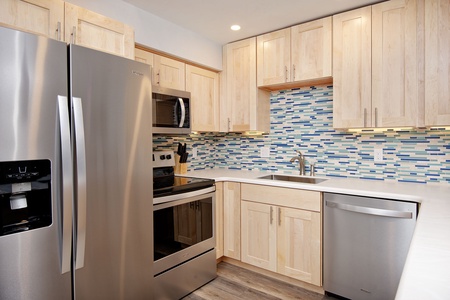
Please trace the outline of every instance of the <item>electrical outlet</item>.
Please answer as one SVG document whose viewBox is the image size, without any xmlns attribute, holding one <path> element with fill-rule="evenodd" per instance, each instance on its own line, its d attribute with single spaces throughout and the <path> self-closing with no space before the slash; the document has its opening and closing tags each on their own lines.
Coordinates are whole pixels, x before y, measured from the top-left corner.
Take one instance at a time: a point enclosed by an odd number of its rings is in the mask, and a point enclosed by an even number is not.
<svg viewBox="0 0 450 300">
<path fill-rule="evenodd" d="M 260 157 L 266 157 L 264 158 L 270 157 L 270 148 L 268 147 L 262 147 L 260 150 Z"/>
<path fill-rule="evenodd" d="M 375 148 L 374 151 L 374 161 L 377 162 L 382 162 L 383 160 L 383 149 L 381 148 Z"/>
<path fill-rule="evenodd" d="M 195 158 L 197 157 L 198 153 L 197 152 L 197 148 L 195 147 L 193 147 L 192 152 L 192 157 Z"/>
</svg>

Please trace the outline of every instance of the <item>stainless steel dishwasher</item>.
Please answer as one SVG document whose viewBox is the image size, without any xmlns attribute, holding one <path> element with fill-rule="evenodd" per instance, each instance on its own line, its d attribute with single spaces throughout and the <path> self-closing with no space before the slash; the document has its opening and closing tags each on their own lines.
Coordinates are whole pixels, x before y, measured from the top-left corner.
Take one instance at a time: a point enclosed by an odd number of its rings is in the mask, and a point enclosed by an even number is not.
<svg viewBox="0 0 450 300">
<path fill-rule="evenodd" d="M 390 200 L 338 194 L 324 193 L 324 272 L 323 283 L 325 292 L 351 299 L 380 299 L 385 300 L 394 299 L 403 269 L 416 222 L 418 207 L 417 203 Z"/>
</svg>

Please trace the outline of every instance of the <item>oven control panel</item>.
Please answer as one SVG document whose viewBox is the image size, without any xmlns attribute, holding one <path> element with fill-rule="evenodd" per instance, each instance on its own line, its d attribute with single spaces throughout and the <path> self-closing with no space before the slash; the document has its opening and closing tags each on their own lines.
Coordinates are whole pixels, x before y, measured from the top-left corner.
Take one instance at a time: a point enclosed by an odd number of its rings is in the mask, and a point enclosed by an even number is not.
<svg viewBox="0 0 450 300">
<path fill-rule="evenodd" d="M 161 150 L 157 151 L 153 151 L 153 168 L 166 167 L 171 167 L 175 166 L 174 151 L 170 150 Z"/>
</svg>

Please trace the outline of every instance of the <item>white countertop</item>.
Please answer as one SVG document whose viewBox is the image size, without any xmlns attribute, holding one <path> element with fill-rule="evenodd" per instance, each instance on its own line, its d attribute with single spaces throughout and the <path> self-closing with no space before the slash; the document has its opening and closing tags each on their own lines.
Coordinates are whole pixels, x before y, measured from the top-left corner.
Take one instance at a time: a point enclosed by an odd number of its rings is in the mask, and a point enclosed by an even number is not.
<svg viewBox="0 0 450 300">
<path fill-rule="evenodd" d="M 329 180 L 315 184 L 266 180 L 257 178 L 271 173 L 265 172 L 246 171 L 223 169 L 212 169 L 199 171 L 191 171 L 182 176 L 209 178 L 219 181 L 234 181 L 245 183 L 268 185 L 326 192 L 349 194 L 372 197 L 419 202 L 421 204 L 415 230 L 397 293 L 396 299 L 450 299 L 450 185 L 441 184 L 437 185 L 431 184 L 403 183 L 357 179 L 325 177 Z"/>
</svg>

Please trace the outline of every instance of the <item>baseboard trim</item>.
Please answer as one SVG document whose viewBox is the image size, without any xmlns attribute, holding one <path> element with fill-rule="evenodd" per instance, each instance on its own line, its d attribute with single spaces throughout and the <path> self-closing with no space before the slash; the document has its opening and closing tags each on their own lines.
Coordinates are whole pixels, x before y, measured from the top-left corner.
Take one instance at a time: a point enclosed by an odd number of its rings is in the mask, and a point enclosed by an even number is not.
<svg viewBox="0 0 450 300">
<path fill-rule="evenodd" d="M 257 267 L 242 262 L 234 259 L 223 256 L 215 260 L 219 263 L 222 261 L 226 262 L 245 269 L 262 274 L 268 277 L 279 280 L 304 289 L 318 293 L 324 295 L 325 293 L 323 287 L 316 286 L 305 282 L 282 275 L 273 272 Z"/>
</svg>

